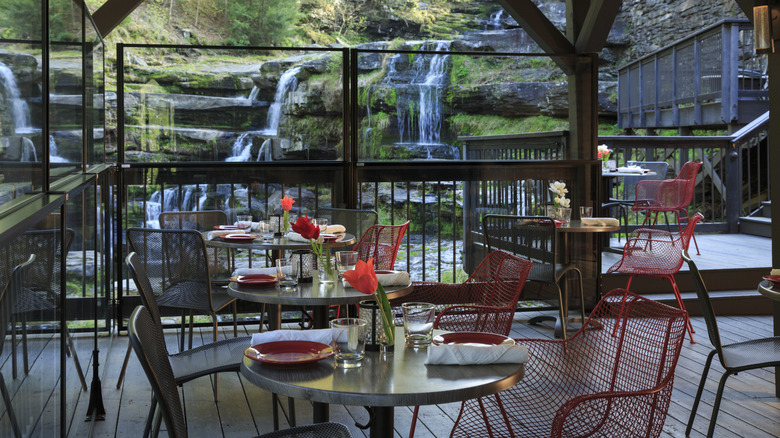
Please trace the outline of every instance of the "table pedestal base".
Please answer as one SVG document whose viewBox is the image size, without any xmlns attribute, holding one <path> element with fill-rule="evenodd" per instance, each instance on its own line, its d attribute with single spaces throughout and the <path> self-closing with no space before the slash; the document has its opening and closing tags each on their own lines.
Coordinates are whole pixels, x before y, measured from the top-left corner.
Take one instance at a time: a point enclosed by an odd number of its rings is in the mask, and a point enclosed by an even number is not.
<svg viewBox="0 0 780 438">
<path fill-rule="evenodd" d="M 394 407 L 390 406 L 391 407 L 372 407 L 374 414 L 374 419 L 370 426 L 370 438 L 390 438 L 394 437 Z"/>
</svg>

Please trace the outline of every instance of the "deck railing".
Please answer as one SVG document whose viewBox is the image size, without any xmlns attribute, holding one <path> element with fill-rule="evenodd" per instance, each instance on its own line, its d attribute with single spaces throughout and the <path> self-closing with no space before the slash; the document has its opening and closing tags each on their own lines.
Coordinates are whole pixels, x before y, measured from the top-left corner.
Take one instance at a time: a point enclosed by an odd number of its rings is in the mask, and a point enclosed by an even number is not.
<svg viewBox="0 0 780 438">
<path fill-rule="evenodd" d="M 623 129 L 717 126 L 747 123 L 768 109 L 768 77 L 766 73 L 766 57 L 754 54 L 752 26 L 748 20 L 730 19 L 716 24 L 619 69 L 618 86 L 618 126 Z"/>
</svg>

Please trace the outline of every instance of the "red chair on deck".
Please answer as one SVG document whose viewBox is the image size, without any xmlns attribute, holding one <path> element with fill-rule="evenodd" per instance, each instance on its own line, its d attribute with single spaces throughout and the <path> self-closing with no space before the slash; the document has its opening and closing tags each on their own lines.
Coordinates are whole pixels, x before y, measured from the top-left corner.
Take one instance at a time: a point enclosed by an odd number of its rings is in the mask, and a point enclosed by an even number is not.
<svg viewBox="0 0 780 438">
<path fill-rule="evenodd" d="M 685 312 L 617 288 L 607 294 L 596 307 L 580 330 L 566 340 L 530 339 L 516 339 L 518 343 L 528 347 L 529 360 L 524 367 L 524 377 L 517 385 L 496 395 L 464 401 L 450 437 L 595 437 L 660 436 L 670 403 L 675 369 L 685 335 Z M 624 301 L 624 308 L 613 304 Z"/>
<path fill-rule="evenodd" d="M 607 270 L 607 274 L 618 272 L 630 275 L 626 289 L 630 289 L 631 281 L 635 275 L 659 277 L 665 277 L 671 282 L 676 299 L 681 310 L 686 310 L 674 277 L 683 265 L 682 251 L 687 251 L 696 225 L 703 217 L 700 213 L 696 213 L 691 219 L 682 233 L 671 233 L 662 230 L 648 229 L 639 229 L 634 232 L 625 245 L 622 259 Z M 686 324 L 692 343 L 695 343 L 692 335 L 694 331 L 686 314 Z"/>
<path fill-rule="evenodd" d="M 397 254 L 404 235 L 408 229 L 409 221 L 400 225 L 374 225 L 367 229 L 353 249 L 359 253 L 358 257 L 362 260 L 367 261 L 374 257 L 374 268 L 377 270 L 390 270 L 394 269 L 394 265 Z"/>
<path fill-rule="evenodd" d="M 646 212 L 642 227 L 646 225 L 652 213 L 653 219 L 650 223 L 650 228 L 654 227 L 657 221 L 658 213 L 663 212 L 666 219 L 666 213 L 671 212 L 676 213 L 679 230 L 682 234 L 681 215 L 682 211 L 686 220 L 690 220 L 687 209 L 692 201 L 697 175 L 702 163 L 689 161 L 685 163 L 675 179 L 655 181 L 641 181 L 637 183 L 635 200 L 631 211 L 642 211 Z M 699 254 L 698 246 L 694 236 L 694 243 Z"/>
<path fill-rule="evenodd" d="M 490 252 L 473 273 L 465 282 L 459 284 L 428 282 L 413 282 L 413 290 L 409 295 L 390 301 L 392 306 L 399 306 L 405 302 L 427 302 L 435 304 L 440 310 L 434 322 L 434 329 L 461 332 L 482 332 L 509 335 L 518 300 L 531 269 L 532 262 L 498 250 Z M 413 438 L 419 407 L 415 406 L 409 437 Z"/>
</svg>

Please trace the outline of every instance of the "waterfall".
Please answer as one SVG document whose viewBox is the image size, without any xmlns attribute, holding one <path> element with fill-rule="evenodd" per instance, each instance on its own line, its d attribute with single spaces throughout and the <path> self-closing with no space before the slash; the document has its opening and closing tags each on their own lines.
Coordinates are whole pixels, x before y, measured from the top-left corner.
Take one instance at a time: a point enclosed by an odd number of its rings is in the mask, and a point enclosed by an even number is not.
<svg viewBox="0 0 780 438">
<path fill-rule="evenodd" d="M 37 156 L 33 142 L 29 138 L 23 137 L 21 139 L 21 156 L 20 161 L 27 162 L 38 162 Z"/>
<path fill-rule="evenodd" d="M 436 54 L 431 57 L 428 63 L 428 68 L 423 81 L 418 85 L 419 89 L 419 117 L 418 124 L 419 138 L 418 142 L 422 144 L 440 144 L 441 122 L 442 122 L 441 109 L 441 90 L 447 78 L 446 65 L 449 55 Z M 449 51 L 449 42 L 438 42 L 435 51 Z"/>
<path fill-rule="evenodd" d="M 233 145 L 232 151 L 232 155 L 225 160 L 229 162 L 241 162 L 248 161 L 251 155 L 252 139 L 252 135 L 255 131 L 251 131 L 240 134 Z"/>
<path fill-rule="evenodd" d="M 52 163 L 61 163 L 68 162 L 66 158 L 59 156 L 58 148 L 53 135 L 49 134 L 49 161 Z"/>
<path fill-rule="evenodd" d="M 272 139 L 268 138 L 262 144 L 258 152 L 257 156 L 256 161 L 272 161 L 271 156 Z"/>
<path fill-rule="evenodd" d="M 297 87 L 297 78 L 294 76 L 301 71 L 301 67 L 295 67 L 284 72 L 281 76 L 275 93 L 274 102 L 269 108 L 267 118 L 266 127 L 263 131 L 264 134 L 276 136 L 281 118 L 281 111 L 286 95 L 290 91 L 294 91 Z"/>
<path fill-rule="evenodd" d="M 498 29 L 502 29 L 501 20 L 503 16 L 504 12 L 503 7 L 497 11 L 491 14 L 489 19 L 486 24 L 485 30 L 493 29 L 494 30 Z"/>
<path fill-rule="evenodd" d="M 257 86 L 253 86 L 252 91 L 251 89 L 249 96 L 245 100 L 252 101 L 256 100 L 257 96 L 259 93 L 259 89 Z"/>
<path fill-rule="evenodd" d="M 18 133 L 31 131 L 28 105 L 22 98 L 15 78 L 12 71 L 4 64 L 0 62 L 0 81 L 6 91 L 6 95 L 11 103 L 11 108 L 13 112 L 15 131 Z"/>
</svg>

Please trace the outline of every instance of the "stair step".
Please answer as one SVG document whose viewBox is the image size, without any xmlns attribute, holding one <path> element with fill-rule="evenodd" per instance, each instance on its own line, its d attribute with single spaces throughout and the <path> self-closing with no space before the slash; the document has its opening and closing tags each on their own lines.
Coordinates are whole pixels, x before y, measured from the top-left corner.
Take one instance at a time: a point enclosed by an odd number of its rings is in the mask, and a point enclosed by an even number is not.
<svg viewBox="0 0 780 438">
<path fill-rule="evenodd" d="M 764 217 L 771 218 L 771 201 L 762 201 L 761 205 L 762 205 L 761 209 L 763 218 Z"/>
<path fill-rule="evenodd" d="M 709 293 L 715 315 L 772 315 L 772 305 L 767 305 L 771 302 L 756 290 L 742 290 L 740 291 L 711 291 Z M 692 292 L 680 293 L 687 310 L 691 316 L 701 316 L 701 309 L 696 294 Z M 663 293 L 650 295 L 647 297 L 673 307 L 678 307 L 677 301 L 673 293 Z"/>
<path fill-rule="evenodd" d="M 771 217 L 762 217 L 758 216 L 756 217 L 740 217 L 738 222 L 739 226 L 739 232 L 743 234 L 747 234 L 765 237 L 771 237 Z"/>
</svg>

